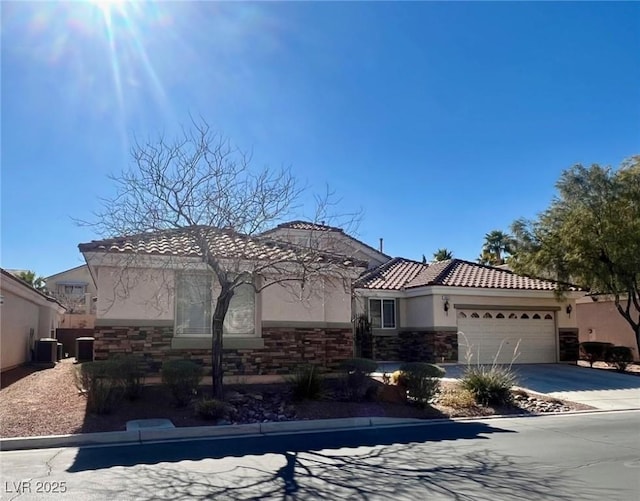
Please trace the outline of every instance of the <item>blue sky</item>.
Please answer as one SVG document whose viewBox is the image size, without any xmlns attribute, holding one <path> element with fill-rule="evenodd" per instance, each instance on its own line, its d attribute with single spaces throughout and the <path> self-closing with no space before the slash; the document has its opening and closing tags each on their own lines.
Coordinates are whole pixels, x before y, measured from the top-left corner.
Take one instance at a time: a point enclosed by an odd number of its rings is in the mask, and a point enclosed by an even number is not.
<svg viewBox="0 0 640 501">
<path fill-rule="evenodd" d="M 106 175 L 126 167 L 132 136 L 171 135 L 193 115 L 200 115 L 242 149 L 252 149 L 255 165 L 290 166 L 298 178 L 319 193 L 328 185 L 342 198 L 341 210 L 364 209 L 357 237 L 374 246 L 384 236 L 386 253 L 417 259 L 445 246 L 457 257 L 476 260 L 486 232 L 507 228 L 518 217 L 532 217 L 547 207 L 561 171 L 577 162 L 617 165 L 625 158 L 640 152 L 640 4 L 633 2 L 513 3 L 257 3 L 167 2 L 158 3 L 96 2 L 52 3 L 2 2 L 2 220 L 1 267 L 32 269 L 45 276 L 83 263 L 76 244 L 96 238 L 91 229 L 76 226 L 71 217 L 90 219 L 101 198 L 114 193 Z"/>
</svg>

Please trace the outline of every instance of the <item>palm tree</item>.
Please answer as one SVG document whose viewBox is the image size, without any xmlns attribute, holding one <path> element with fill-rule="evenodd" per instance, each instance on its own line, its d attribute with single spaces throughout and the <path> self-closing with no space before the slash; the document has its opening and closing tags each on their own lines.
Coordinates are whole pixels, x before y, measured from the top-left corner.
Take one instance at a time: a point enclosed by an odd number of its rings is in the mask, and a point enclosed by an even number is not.
<svg viewBox="0 0 640 501">
<path fill-rule="evenodd" d="M 482 249 L 482 253 L 478 261 L 483 264 L 500 265 L 506 263 L 502 253 L 511 254 L 513 245 L 513 240 L 511 236 L 499 230 L 493 230 L 485 235 L 485 242 Z"/>
<path fill-rule="evenodd" d="M 16 274 L 16 276 L 38 291 L 42 292 L 46 291 L 45 279 L 41 276 L 37 276 L 35 272 L 30 270 L 28 271 L 22 271 Z"/>
<path fill-rule="evenodd" d="M 449 250 L 446 248 L 440 248 L 434 253 L 433 254 L 433 260 L 434 262 L 438 262 L 448 260 L 453 258 L 453 252 Z"/>
</svg>

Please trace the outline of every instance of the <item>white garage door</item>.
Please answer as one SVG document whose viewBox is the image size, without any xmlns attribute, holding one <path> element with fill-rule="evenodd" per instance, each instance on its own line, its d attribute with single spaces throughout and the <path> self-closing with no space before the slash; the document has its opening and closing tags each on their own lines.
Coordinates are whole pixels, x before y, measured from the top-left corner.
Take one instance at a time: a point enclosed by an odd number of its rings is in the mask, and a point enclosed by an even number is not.
<svg viewBox="0 0 640 501">
<path fill-rule="evenodd" d="M 548 311 L 526 311 L 468 310 L 458 310 L 458 340 L 459 362 L 466 362 L 469 352 L 471 356 L 471 363 L 491 364 L 496 359 L 497 363 L 535 363 L 556 363 L 556 340 L 554 314 Z"/>
</svg>

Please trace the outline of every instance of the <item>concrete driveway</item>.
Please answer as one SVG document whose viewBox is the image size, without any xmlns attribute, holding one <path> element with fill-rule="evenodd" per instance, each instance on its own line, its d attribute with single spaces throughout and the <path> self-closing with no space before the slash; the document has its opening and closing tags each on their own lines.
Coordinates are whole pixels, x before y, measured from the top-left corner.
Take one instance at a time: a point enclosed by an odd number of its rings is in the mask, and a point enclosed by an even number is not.
<svg viewBox="0 0 640 501">
<path fill-rule="evenodd" d="M 594 369 L 572 365 L 558 364 L 523 364 L 512 366 L 518 375 L 520 387 L 556 398 L 580 403 L 605 410 L 636 409 L 640 408 L 640 376 L 636 376 L 617 373 L 613 371 Z M 459 378 L 465 370 L 465 365 L 445 365 L 447 378 Z"/>
</svg>

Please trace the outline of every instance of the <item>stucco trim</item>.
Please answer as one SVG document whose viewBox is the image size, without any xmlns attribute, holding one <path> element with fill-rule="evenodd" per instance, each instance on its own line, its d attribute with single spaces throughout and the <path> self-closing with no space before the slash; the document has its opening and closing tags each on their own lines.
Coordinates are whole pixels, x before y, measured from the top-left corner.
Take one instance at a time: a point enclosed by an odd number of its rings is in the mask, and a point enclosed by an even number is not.
<svg viewBox="0 0 640 501">
<path fill-rule="evenodd" d="M 399 329 L 372 329 L 372 335 L 375 337 L 393 337 L 398 336 L 398 335 L 400 331 Z"/>
<path fill-rule="evenodd" d="M 151 320 L 129 319 L 113 319 L 101 318 L 95 320 L 95 327 L 174 327 L 174 320 Z"/>
<path fill-rule="evenodd" d="M 474 309 L 497 310 L 503 310 L 536 311 L 560 311 L 562 307 L 558 306 L 534 306 L 530 305 L 526 306 L 508 305 L 502 305 L 470 304 L 455 304 L 452 306 L 456 309 Z"/>
<path fill-rule="evenodd" d="M 171 341 L 171 349 L 187 349 L 210 350 L 211 348 L 212 342 L 210 337 L 196 337 L 174 336 Z M 262 349 L 265 345 L 263 339 L 254 337 L 249 338 L 233 337 L 223 337 L 223 349 Z"/>
<path fill-rule="evenodd" d="M 423 326 L 418 327 L 402 327 L 401 330 L 403 332 L 456 332 L 458 331 L 457 327 L 453 326 L 429 326 L 427 327 Z"/>
<path fill-rule="evenodd" d="M 334 329 L 338 329 L 353 328 L 353 324 L 349 322 L 316 322 L 294 321 L 262 321 L 262 329 L 269 328 L 310 328 L 317 329 L 315 328 L 323 329 L 327 328 Z"/>
</svg>

